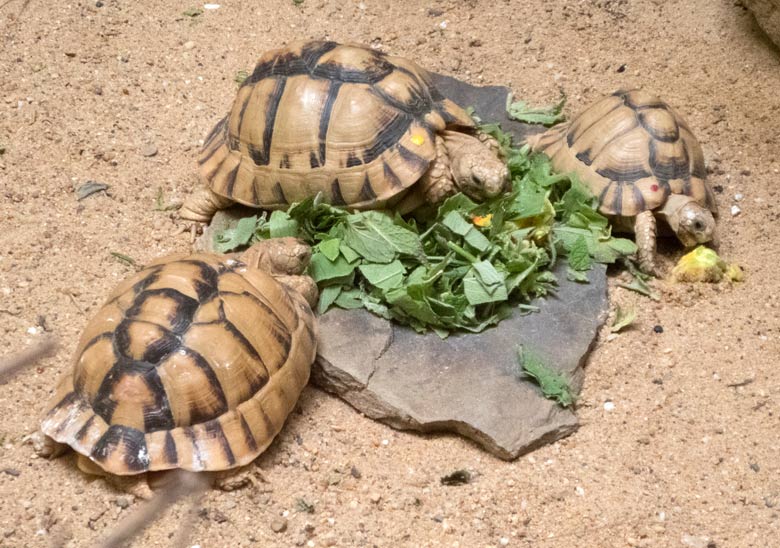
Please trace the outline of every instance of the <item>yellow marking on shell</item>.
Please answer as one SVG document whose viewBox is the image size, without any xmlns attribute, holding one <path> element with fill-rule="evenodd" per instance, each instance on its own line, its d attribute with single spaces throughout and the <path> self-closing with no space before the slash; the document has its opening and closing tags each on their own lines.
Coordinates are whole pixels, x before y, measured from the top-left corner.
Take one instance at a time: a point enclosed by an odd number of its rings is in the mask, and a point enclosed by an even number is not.
<svg viewBox="0 0 780 548">
<path fill-rule="evenodd" d="M 421 134 L 415 134 L 411 136 L 411 141 L 414 145 L 419 146 L 423 145 L 425 142 L 425 136 Z"/>
</svg>

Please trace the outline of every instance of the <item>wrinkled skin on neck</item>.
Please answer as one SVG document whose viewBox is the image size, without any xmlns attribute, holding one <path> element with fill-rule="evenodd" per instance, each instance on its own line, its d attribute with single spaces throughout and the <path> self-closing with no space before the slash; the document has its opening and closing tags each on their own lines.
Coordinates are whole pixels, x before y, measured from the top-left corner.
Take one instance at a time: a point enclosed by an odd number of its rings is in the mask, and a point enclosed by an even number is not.
<svg viewBox="0 0 780 548">
<path fill-rule="evenodd" d="M 661 213 L 684 246 L 690 247 L 713 240 L 716 226 L 715 219 L 711 211 L 697 203 L 693 198 L 683 195 L 670 195 Z"/>
<path fill-rule="evenodd" d="M 487 146 L 476 137 L 460 132 L 444 131 L 443 136 L 449 157 L 452 176 L 457 189 L 476 201 L 483 201 L 488 198 L 493 197 L 509 190 L 509 172 L 504 162 Z"/>
<path fill-rule="evenodd" d="M 315 308 L 318 300 L 318 288 L 313 279 L 303 274 L 308 266 L 311 256 L 311 248 L 306 244 L 295 238 L 286 237 L 266 240 L 256 243 L 242 254 L 240 258 L 248 267 L 262 270 L 272 275 L 279 282 L 296 292 L 302 295 L 312 308 Z"/>
</svg>

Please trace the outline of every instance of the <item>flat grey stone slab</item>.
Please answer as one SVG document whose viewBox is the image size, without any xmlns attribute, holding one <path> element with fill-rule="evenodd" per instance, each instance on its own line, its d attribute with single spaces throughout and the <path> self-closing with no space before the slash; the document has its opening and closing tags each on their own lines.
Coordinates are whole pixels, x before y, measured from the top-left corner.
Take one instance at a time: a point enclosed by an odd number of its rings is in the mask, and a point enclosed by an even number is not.
<svg viewBox="0 0 780 548">
<path fill-rule="evenodd" d="M 312 372 L 313 383 L 337 395 L 368 416 L 396 428 L 428 432 L 454 432 L 473 440 L 490 452 L 504 459 L 511 459 L 544 444 L 564 437 L 576 429 L 578 422 L 575 414 L 543 396 L 536 385 L 519 373 L 517 354 L 519 345 L 568 378 L 578 394 L 583 380 L 582 366 L 608 310 L 606 268 L 597 264 L 588 276 L 590 284 L 566 281 L 565 264 L 558 264 L 559 287 L 555 294 L 534 303 L 541 311 L 524 315 L 518 312 L 498 325 L 478 334 L 454 334 L 443 340 L 433 333 L 421 335 L 406 327 L 393 324 L 364 310 L 332 310 L 320 317 L 319 355 Z M 498 86 L 475 87 L 446 76 L 434 75 L 435 84 L 443 94 L 465 107 L 473 106 L 478 116 L 486 122 L 498 122 L 519 141 L 544 129 L 509 120 L 504 112 L 509 89 Z M 196 247 L 210 251 L 214 232 L 233 225 L 242 217 L 258 213 L 248 208 L 237 207 L 217 214 Z"/>
<path fill-rule="evenodd" d="M 543 444 L 565 437 L 577 428 L 577 419 L 573 412 L 544 397 L 537 386 L 518 373 L 517 347 L 534 354 L 555 370 L 568 376 L 574 389 L 579 392 L 583 378 L 582 368 L 589 349 L 607 313 L 607 292 L 605 268 L 600 265 L 590 272 L 588 285 L 565 281 L 565 267 L 560 264 L 557 274 L 562 280 L 556 295 L 535 301 L 541 312 L 524 315 L 518 314 L 479 334 L 455 334 L 443 340 L 433 333 L 421 335 L 406 327 L 395 325 L 364 310 L 331 310 L 320 318 L 320 347 L 312 378 L 317 385 L 338 395 L 368 416 L 396 428 L 430 432 L 455 432 L 473 440 L 495 455 L 510 460 Z"/>
</svg>

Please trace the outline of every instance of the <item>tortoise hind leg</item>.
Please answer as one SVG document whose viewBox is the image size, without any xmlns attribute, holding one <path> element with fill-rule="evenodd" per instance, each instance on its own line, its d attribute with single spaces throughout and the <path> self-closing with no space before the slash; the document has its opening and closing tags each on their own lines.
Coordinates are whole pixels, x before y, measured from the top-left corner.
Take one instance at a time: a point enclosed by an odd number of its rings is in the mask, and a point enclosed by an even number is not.
<svg viewBox="0 0 780 548">
<path fill-rule="evenodd" d="M 638 249 L 639 266 L 644 272 L 658 277 L 658 270 L 655 262 L 656 248 L 657 226 L 656 219 L 652 211 L 643 211 L 636 216 L 635 225 L 636 242 Z"/>
<path fill-rule="evenodd" d="M 258 482 L 258 475 L 262 479 L 261 475 L 254 464 L 250 464 L 236 468 L 214 473 L 213 480 L 213 486 L 218 489 L 224 491 L 232 491 L 256 485 Z"/>
<path fill-rule="evenodd" d="M 148 475 L 144 473 L 133 475 L 121 476 L 107 473 L 102 468 L 87 457 L 83 455 L 79 454 L 77 460 L 77 465 L 80 470 L 86 474 L 105 477 L 108 482 L 117 489 L 123 492 L 144 500 L 149 500 L 155 495 L 148 483 Z"/>
<path fill-rule="evenodd" d="M 38 431 L 29 436 L 35 453 L 40 457 L 50 459 L 58 457 L 65 453 L 69 449 L 68 445 L 56 442 L 54 439 L 46 435 L 42 431 Z"/>
<path fill-rule="evenodd" d="M 208 223 L 218 210 L 225 209 L 231 206 L 234 202 L 228 198 L 218 195 L 206 186 L 199 186 L 194 191 L 185 201 L 179 211 L 179 217 L 183 219 L 198 222 Z"/>
</svg>

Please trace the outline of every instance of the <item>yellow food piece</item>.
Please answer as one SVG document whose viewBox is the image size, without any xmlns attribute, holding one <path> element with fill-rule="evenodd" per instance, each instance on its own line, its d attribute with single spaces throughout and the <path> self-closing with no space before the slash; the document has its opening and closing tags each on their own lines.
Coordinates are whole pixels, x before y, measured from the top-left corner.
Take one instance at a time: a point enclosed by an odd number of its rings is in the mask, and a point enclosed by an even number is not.
<svg viewBox="0 0 780 548">
<path fill-rule="evenodd" d="M 491 226 L 492 219 L 493 215 L 489 214 L 484 216 L 473 216 L 472 219 L 473 224 L 480 227 L 487 227 Z"/>
<path fill-rule="evenodd" d="M 736 265 L 730 265 L 720 258 L 715 251 L 704 246 L 698 246 L 692 251 L 682 257 L 672 271 L 672 280 L 679 282 L 701 282 L 716 283 L 721 281 L 725 278 L 731 281 L 741 281 L 745 278 L 741 269 Z"/>
</svg>

